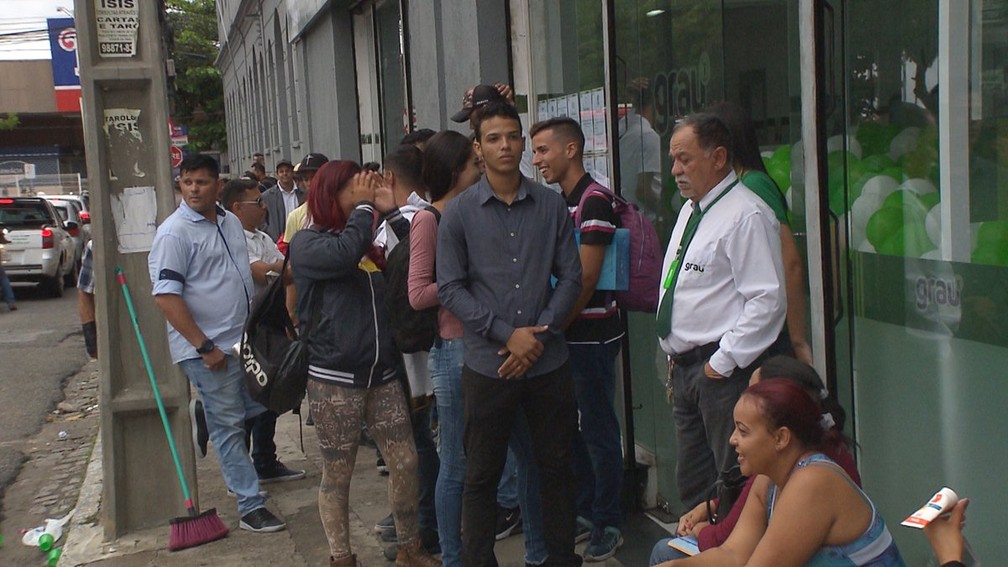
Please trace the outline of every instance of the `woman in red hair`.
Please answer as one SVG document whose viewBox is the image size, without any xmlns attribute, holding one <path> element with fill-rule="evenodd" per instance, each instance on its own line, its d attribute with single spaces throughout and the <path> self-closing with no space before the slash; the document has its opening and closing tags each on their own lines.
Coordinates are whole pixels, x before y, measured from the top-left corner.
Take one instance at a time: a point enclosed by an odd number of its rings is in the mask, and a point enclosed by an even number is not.
<svg viewBox="0 0 1008 567">
<path fill-rule="evenodd" d="M 330 548 L 332 566 L 356 566 L 356 559 L 349 546 L 348 490 L 360 436 L 360 423 L 365 422 L 390 467 L 389 494 L 399 541 L 396 567 L 441 565 L 422 548 L 418 534 L 417 511 L 418 504 L 417 459 L 403 386 L 403 370 L 391 334 L 384 301 L 383 255 L 373 244 L 375 229 L 383 217 L 392 226 L 406 222 L 397 209 L 392 192 L 377 173 L 363 171 L 352 161 L 329 161 L 316 173 L 308 199 L 308 209 L 313 225 L 296 233 L 290 244 L 290 261 L 297 291 L 300 328 L 306 334 L 309 364 L 308 397 L 324 462 L 319 495 L 319 510 Z"/>
<path fill-rule="evenodd" d="M 821 407 L 803 388 L 789 379 L 769 378 L 749 387 L 741 396 L 734 409 L 735 428 L 730 441 L 736 450 L 742 473 L 747 476 L 758 475 L 747 498 L 738 523 L 724 544 L 689 558 L 661 563 L 665 566 L 691 565 L 769 567 L 851 567 L 855 566 L 904 567 L 904 562 L 875 506 L 842 469 L 821 452 L 824 447 L 841 442 L 838 431 L 821 427 Z"/>
</svg>

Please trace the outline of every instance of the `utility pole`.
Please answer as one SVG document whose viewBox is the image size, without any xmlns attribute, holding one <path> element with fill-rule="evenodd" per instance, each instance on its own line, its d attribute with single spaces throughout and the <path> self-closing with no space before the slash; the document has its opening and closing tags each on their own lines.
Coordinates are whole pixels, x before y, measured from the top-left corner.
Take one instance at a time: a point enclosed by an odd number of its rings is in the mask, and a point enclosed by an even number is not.
<svg viewBox="0 0 1008 567">
<path fill-rule="evenodd" d="M 163 0 L 74 0 L 82 94 L 82 109 L 91 206 L 94 222 L 93 238 L 100 373 L 101 428 L 104 483 L 101 519 L 106 540 L 113 540 L 131 531 L 166 523 L 169 518 L 184 515 L 185 509 L 151 387 L 114 270 L 117 265 L 123 268 L 137 311 L 139 321 L 192 493 L 196 494 L 194 451 L 190 442 L 189 383 L 169 358 L 165 320 L 153 303 L 147 260 L 155 229 L 176 207 L 170 166 L 165 41 L 165 10 Z"/>
</svg>

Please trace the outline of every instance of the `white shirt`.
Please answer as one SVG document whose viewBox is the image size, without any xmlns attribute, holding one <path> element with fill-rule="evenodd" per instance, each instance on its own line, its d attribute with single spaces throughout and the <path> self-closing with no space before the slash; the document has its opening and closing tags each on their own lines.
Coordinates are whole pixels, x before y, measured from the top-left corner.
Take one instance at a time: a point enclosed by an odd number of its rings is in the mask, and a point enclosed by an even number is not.
<svg viewBox="0 0 1008 567">
<path fill-rule="evenodd" d="M 278 186 L 279 191 L 283 199 L 285 210 L 285 216 L 290 215 L 291 212 L 299 206 L 296 190 L 297 187 L 295 183 L 292 187 L 290 191 L 285 190 L 282 186 Z"/>
<path fill-rule="evenodd" d="M 633 110 L 629 110 L 618 122 L 620 151 L 620 172 L 623 185 L 622 195 L 634 202 L 639 201 L 636 194 L 639 175 L 643 173 L 652 173 L 651 190 L 655 199 L 661 195 L 661 147 L 660 138 L 648 121 Z"/>
<path fill-rule="evenodd" d="M 257 229 L 253 231 L 244 230 L 250 264 L 260 261 L 270 264 L 283 260 L 283 256 L 277 246 L 267 234 Z M 266 285 L 255 282 L 255 292 L 258 293 L 265 289 Z"/>
<path fill-rule="evenodd" d="M 719 348 L 710 359 L 711 367 L 722 376 L 730 376 L 735 368 L 746 368 L 776 340 L 783 326 L 786 312 L 786 301 L 778 222 L 771 211 L 758 196 L 740 183 L 711 206 L 717 198 L 737 177 L 731 173 L 702 198 L 700 204 L 704 216 L 685 252 L 682 267 L 676 283 L 672 309 L 671 333 L 658 342 L 667 354 L 681 354 L 708 343 L 719 342 Z M 673 261 L 687 222 L 693 211 L 689 201 L 681 209 L 664 258 L 662 273 L 663 284 Z M 660 292 L 662 296 L 667 292 L 663 286 Z"/>
</svg>

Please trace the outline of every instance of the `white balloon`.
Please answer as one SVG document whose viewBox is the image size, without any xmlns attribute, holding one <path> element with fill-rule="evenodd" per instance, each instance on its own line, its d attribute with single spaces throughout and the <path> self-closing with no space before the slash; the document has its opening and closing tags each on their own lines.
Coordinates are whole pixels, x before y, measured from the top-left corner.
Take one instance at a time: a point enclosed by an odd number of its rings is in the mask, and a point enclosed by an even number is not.
<svg viewBox="0 0 1008 567">
<path fill-rule="evenodd" d="M 891 194 L 900 188 L 900 184 L 892 178 L 886 175 L 876 175 L 865 182 L 862 189 L 861 196 L 868 195 L 876 195 L 883 200 Z"/>
<path fill-rule="evenodd" d="M 845 137 L 841 135 L 834 135 L 827 139 L 827 154 L 831 153 L 835 151 L 844 150 L 844 141 Z M 862 157 L 862 149 L 860 144 L 854 136 L 847 136 L 847 145 L 846 150 L 859 159 Z"/>
<path fill-rule="evenodd" d="M 935 248 L 921 255 L 921 259 L 932 260 L 943 260 L 940 248 Z"/>
<path fill-rule="evenodd" d="M 899 188 L 908 190 L 920 195 L 937 192 L 937 188 L 934 183 L 927 179 L 919 178 L 911 178 L 902 183 Z"/>
<path fill-rule="evenodd" d="M 857 235 L 865 235 L 866 225 L 873 214 L 879 210 L 885 198 L 874 193 L 863 192 L 853 203 L 849 213 L 851 230 L 852 236 Z"/>
<path fill-rule="evenodd" d="M 859 251 L 867 253 L 875 253 L 877 252 L 873 245 L 866 238 L 860 245 L 855 248 Z"/>
<path fill-rule="evenodd" d="M 920 128 L 916 127 L 908 127 L 903 130 L 893 138 L 890 144 L 888 156 L 895 161 L 904 154 L 916 148 L 919 135 L 920 135 Z"/>
</svg>

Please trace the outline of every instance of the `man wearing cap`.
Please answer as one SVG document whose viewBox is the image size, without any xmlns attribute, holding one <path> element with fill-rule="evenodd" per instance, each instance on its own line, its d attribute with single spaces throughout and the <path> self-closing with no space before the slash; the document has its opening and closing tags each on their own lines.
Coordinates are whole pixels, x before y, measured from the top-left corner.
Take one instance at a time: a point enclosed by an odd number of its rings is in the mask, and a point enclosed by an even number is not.
<svg viewBox="0 0 1008 567">
<path fill-rule="evenodd" d="M 285 229 L 282 233 L 282 250 L 286 250 L 286 245 L 297 231 L 308 226 L 307 211 L 307 206 L 304 202 L 310 189 L 311 181 L 315 174 L 329 159 L 321 153 L 308 153 L 293 170 L 297 177 L 298 190 L 302 192 L 302 204 L 296 208 L 285 217 Z"/>
<path fill-rule="evenodd" d="M 495 101 L 504 101 L 514 107 L 513 91 L 510 86 L 502 83 L 496 83 L 493 85 L 481 84 L 467 90 L 464 95 L 462 109 L 451 116 L 451 120 L 458 123 L 463 123 L 469 121 L 473 111 Z M 533 178 L 535 169 L 532 163 L 532 153 L 527 144 L 522 153 L 519 169 L 522 175 L 529 178 Z M 528 135 L 523 128 L 522 135 L 528 140 Z M 475 130 L 474 126 L 471 122 L 469 126 Z"/>
<path fill-rule="evenodd" d="M 297 186 L 294 181 L 294 170 L 292 162 L 286 159 L 282 159 L 276 164 L 277 185 L 267 190 L 262 194 L 263 202 L 267 210 L 267 220 L 261 228 L 275 243 L 284 231 L 288 215 L 303 203 L 307 193 Z"/>
</svg>

